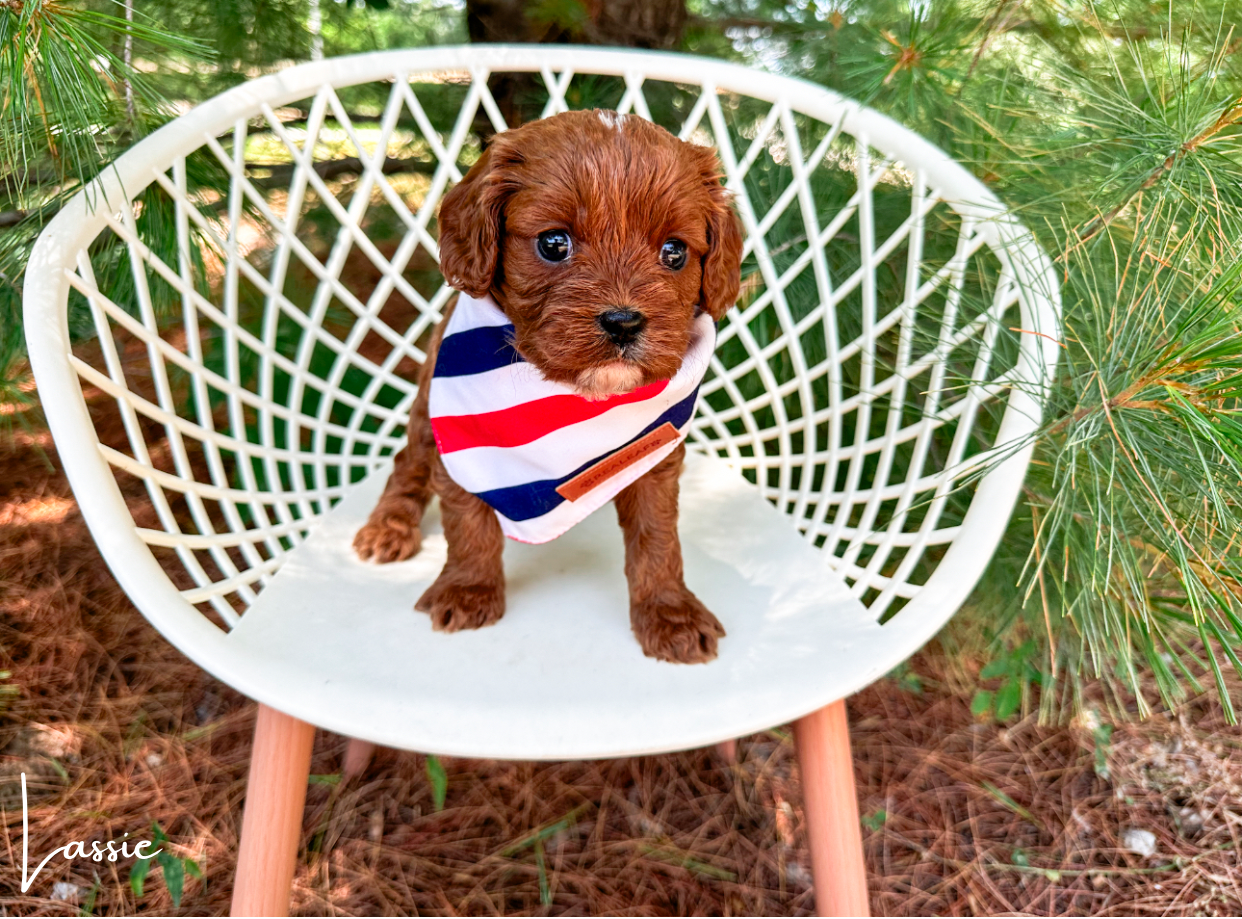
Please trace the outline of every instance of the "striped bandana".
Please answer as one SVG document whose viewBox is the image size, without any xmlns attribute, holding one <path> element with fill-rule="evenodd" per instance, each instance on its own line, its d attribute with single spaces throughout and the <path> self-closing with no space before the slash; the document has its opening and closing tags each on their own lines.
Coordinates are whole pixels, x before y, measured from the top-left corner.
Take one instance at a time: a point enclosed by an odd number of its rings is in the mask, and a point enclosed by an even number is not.
<svg viewBox="0 0 1242 919">
<path fill-rule="evenodd" d="M 675 377 L 597 401 L 585 399 L 565 384 L 548 381 L 518 354 L 512 343 L 514 328 L 491 298 L 475 299 L 462 292 L 448 322 L 437 357 L 429 397 L 430 420 L 441 459 L 453 480 L 494 508 L 504 533 L 517 541 L 536 544 L 551 541 L 609 501 L 666 457 L 685 438 L 715 343 L 715 326 L 708 314 L 697 316 L 689 349 Z"/>
</svg>

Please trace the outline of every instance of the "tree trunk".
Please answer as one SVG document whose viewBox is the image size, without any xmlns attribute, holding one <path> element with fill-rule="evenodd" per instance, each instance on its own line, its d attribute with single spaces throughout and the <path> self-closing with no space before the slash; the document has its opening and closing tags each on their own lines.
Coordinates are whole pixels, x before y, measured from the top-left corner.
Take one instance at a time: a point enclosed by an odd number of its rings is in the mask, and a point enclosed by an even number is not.
<svg viewBox="0 0 1242 919">
<path fill-rule="evenodd" d="M 466 0 L 468 34 L 472 42 L 505 43 L 578 43 L 667 50 L 679 47 L 688 17 L 685 0 L 586 0 L 575 7 L 581 15 L 557 19 L 542 15 L 523 0 Z"/>
<path fill-rule="evenodd" d="M 589 23 L 585 29 L 589 43 L 662 50 L 671 50 L 680 46 L 687 19 L 686 0 L 592 0 L 589 4 Z"/>
<path fill-rule="evenodd" d="M 474 43 L 529 43 L 588 44 L 666 50 L 680 47 L 687 20 L 686 0 L 579 0 L 574 8 L 577 15 L 555 18 L 543 15 L 523 0 L 466 0 L 468 36 Z M 493 76 L 488 85 L 508 125 L 513 127 L 537 117 L 542 109 L 542 83 L 538 75 Z M 475 127 L 484 140 L 490 139 L 491 128 L 484 115 Z"/>
</svg>

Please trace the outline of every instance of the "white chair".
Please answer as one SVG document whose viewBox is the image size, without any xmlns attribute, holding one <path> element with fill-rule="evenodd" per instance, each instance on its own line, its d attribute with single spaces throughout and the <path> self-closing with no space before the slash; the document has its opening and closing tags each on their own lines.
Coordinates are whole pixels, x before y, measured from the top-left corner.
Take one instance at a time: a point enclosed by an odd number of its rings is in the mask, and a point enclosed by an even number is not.
<svg viewBox="0 0 1242 919">
<path fill-rule="evenodd" d="M 965 599 L 993 554 L 1019 492 L 1055 358 L 1060 304 L 1053 269 L 1028 232 L 964 169 L 907 128 L 820 87 L 716 60 L 599 48 L 472 46 L 381 52 L 302 65 L 244 84 L 196 108 L 140 142 L 66 206 L 41 236 L 26 273 L 25 308 L 30 356 L 52 432 L 85 517 L 118 579 L 150 622 L 199 665 L 261 703 L 233 910 L 274 915 L 288 908 L 314 725 L 361 739 L 350 748 L 356 769 L 371 742 L 436 753 L 502 758 L 588 758 L 703 746 L 794 719 L 820 914 L 865 914 L 868 904 L 843 698 L 902 662 L 939 630 Z M 505 72 L 534 73 L 549 114 L 584 103 L 652 117 L 689 140 L 717 146 L 747 234 L 742 300 L 725 320 L 691 437 L 681 516 L 689 583 L 730 628 L 716 663 L 684 668 L 645 660 L 628 634 L 617 528 L 606 510 L 548 547 L 507 549 L 511 609 L 493 629 L 442 637 L 409 608 L 438 563 L 433 514 L 423 555 L 388 569 L 349 561 L 348 538 L 369 508 L 402 437 L 421 345 L 452 293 L 435 274 L 435 206 L 477 153 L 476 118 L 505 128 L 487 78 Z M 113 397 L 129 448 L 101 445 L 83 391 Z M 150 498 L 140 526 L 121 492 L 139 482 Z M 221 200 L 199 183 L 207 169 L 226 176 L 230 192 Z M 75 353 L 71 331 L 85 321 L 100 341 Z M 558 683 L 552 699 L 520 689 L 552 674 Z M 165 214 L 165 235 L 139 236 Z M 349 266 L 362 264 L 375 276 L 363 284 Z"/>
</svg>

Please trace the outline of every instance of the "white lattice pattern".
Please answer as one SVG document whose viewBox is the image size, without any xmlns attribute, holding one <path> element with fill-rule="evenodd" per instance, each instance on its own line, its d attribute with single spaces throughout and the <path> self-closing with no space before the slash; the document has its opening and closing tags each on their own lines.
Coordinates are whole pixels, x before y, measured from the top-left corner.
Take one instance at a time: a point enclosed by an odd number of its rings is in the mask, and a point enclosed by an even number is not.
<svg viewBox="0 0 1242 919">
<path fill-rule="evenodd" d="M 436 271 L 436 206 L 479 154 L 479 132 L 506 128 L 488 79 L 519 72 L 518 97 L 547 114 L 584 106 L 614 108 L 655 120 L 689 141 L 717 146 L 747 234 L 741 300 L 720 326 L 720 342 L 691 437 L 694 448 L 717 453 L 745 472 L 830 557 L 876 615 L 948 617 L 980 575 L 1013 504 L 1029 454 L 1021 448 L 980 482 L 955 488 L 983 458 L 1026 436 L 1038 422 L 1038 399 L 1055 361 L 1056 283 L 1042 252 L 980 184 L 933 147 L 886 119 L 810 84 L 684 57 L 579 49 L 476 48 L 394 52 L 311 64 L 248 84 L 182 117 L 126 154 L 95 192 L 81 196 L 47 233 L 32 265 L 28 307 L 37 375 L 56 433 L 79 495 L 96 531 L 113 534 L 130 573 L 117 572 L 147 614 L 193 642 L 188 614 L 229 627 L 342 492 L 399 447 L 427 337 L 452 293 Z M 112 402 L 117 426 L 92 429 L 83 396 Z M 69 348 L 84 326 L 99 342 Z"/>
</svg>

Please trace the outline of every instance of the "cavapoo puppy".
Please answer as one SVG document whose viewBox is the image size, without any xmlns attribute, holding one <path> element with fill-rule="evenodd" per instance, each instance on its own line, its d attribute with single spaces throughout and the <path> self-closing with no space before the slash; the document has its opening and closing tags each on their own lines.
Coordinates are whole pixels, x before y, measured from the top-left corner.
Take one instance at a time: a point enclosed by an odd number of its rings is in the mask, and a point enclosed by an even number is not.
<svg viewBox="0 0 1242 919">
<path fill-rule="evenodd" d="M 688 663 L 711 661 L 725 630 L 685 585 L 677 526 L 678 486 L 686 434 L 715 340 L 715 323 L 738 297 L 742 236 L 713 150 L 681 141 L 643 118 L 599 110 L 567 112 L 497 135 L 464 179 L 445 197 L 440 214 L 440 257 L 443 274 L 460 293 L 433 334 L 403 448 L 381 499 L 353 543 L 359 556 L 382 563 L 411 558 L 421 547 L 420 519 L 432 491 L 439 495 L 448 556 L 441 574 L 415 604 L 441 632 L 477 628 L 497 622 L 505 608 L 502 554 L 505 535 L 534 544 L 554 538 L 612 499 L 624 536 L 632 629 L 646 655 L 666 661 Z"/>
</svg>

